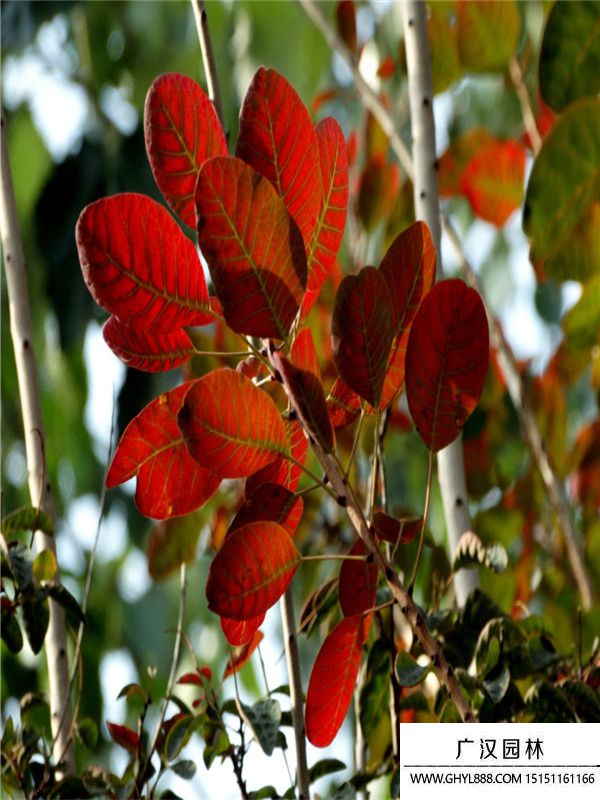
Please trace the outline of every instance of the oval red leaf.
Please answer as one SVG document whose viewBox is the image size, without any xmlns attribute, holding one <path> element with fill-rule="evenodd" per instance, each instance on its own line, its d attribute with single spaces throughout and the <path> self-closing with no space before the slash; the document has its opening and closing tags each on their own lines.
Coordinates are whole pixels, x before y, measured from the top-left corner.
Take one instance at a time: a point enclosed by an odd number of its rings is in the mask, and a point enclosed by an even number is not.
<svg viewBox="0 0 600 800">
<path fill-rule="evenodd" d="M 198 172 L 205 161 L 211 157 L 227 155 L 227 146 L 225 137 L 212 103 L 198 84 L 189 77 L 176 73 L 160 75 L 152 84 L 146 96 L 144 112 L 144 129 L 147 154 L 155 180 L 167 203 L 185 224 L 195 228 L 196 218 L 194 195 Z"/>
<path fill-rule="evenodd" d="M 211 471 L 200 466 L 189 454 L 177 424 L 177 416 L 190 383 L 186 383 L 161 395 L 145 407 L 127 426 L 117 447 L 106 478 L 106 485 L 109 489 L 137 475 L 135 500 L 138 510 L 147 517 L 160 519 L 187 514 L 203 505 L 217 489 L 222 479 Z"/>
<path fill-rule="evenodd" d="M 379 404 L 388 360 L 394 335 L 394 314 L 388 286 L 381 272 L 372 267 L 365 267 L 356 275 L 347 276 L 342 280 L 336 295 L 332 321 L 332 339 L 334 360 L 339 373 L 346 384 L 375 407 Z"/>
<path fill-rule="evenodd" d="M 321 210 L 308 249 L 308 275 L 307 288 L 302 307 L 302 316 L 306 315 L 316 300 L 324 282 L 330 273 L 342 241 L 345 227 L 348 201 L 348 162 L 346 145 L 342 131 L 338 123 L 333 118 L 329 117 L 320 122 L 316 128 L 319 150 L 319 155 L 322 189 L 322 199 Z"/>
<path fill-rule="evenodd" d="M 265 392 L 255 386 L 248 378 L 229 368 L 223 368 L 209 373 L 193 383 L 186 396 L 178 416 L 178 423 L 190 453 L 199 464 L 224 478 L 245 477 L 270 463 L 286 452 L 287 443 L 285 427 L 275 403 Z"/>
<path fill-rule="evenodd" d="M 228 642 L 233 646 L 239 647 L 250 643 L 264 620 L 265 614 L 263 613 L 254 618 L 247 620 L 235 620 L 223 617 L 220 618 L 221 627 Z"/>
<path fill-rule="evenodd" d="M 296 491 L 302 471 L 299 466 L 285 457 L 279 457 L 268 465 L 247 478 L 245 486 L 245 497 L 250 498 L 262 484 L 269 483 L 279 484 L 292 492 Z M 299 422 L 295 420 L 284 420 L 287 444 L 286 451 L 290 453 L 296 462 L 304 464 L 308 446 L 308 441 Z"/>
<path fill-rule="evenodd" d="M 423 301 L 411 328 L 406 355 L 406 391 L 409 408 L 417 429 L 426 445 L 431 451 L 436 452 L 450 443 L 459 435 L 466 421 L 478 403 L 483 387 L 489 359 L 489 332 L 484 306 L 477 292 L 458 280 L 448 280 L 437 283 Z"/>
<path fill-rule="evenodd" d="M 127 327 L 115 317 L 111 317 L 105 324 L 103 328 L 103 335 L 104 339 L 113 352 L 127 365 L 138 370 L 149 372 L 158 372 L 171 370 L 186 362 L 191 358 L 195 351 L 189 336 L 183 328 L 168 333 L 150 332 L 146 330 L 138 330 Z"/>
<path fill-rule="evenodd" d="M 199 245 L 208 263 L 217 295 L 222 303 L 224 318 L 235 332 L 265 338 L 285 338 L 302 302 L 307 276 L 306 256 L 301 233 L 268 180 L 238 158 L 216 158 L 207 162 L 199 173 L 196 191 Z"/>
<path fill-rule="evenodd" d="M 339 601 L 343 614 L 347 617 L 364 613 L 372 609 L 375 603 L 378 575 L 378 569 L 372 559 L 366 558 L 362 561 L 354 560 L 345 560 L 342 564 L 339 576 Z M 348 555 L 366 555 L 366 550 L 362 540 L 358 539 L 350 551 Z"/>
<path fill-rule="evenodd" d="M 255 74 L 246 94 L 241 111 L 236 155 L 268 179 L 282 200 L 285 207 L 294 219 L 306 244 L 310 242 L 321 206 L 321 191 L 319 165 L 319 151 L 316 133 L 309 114 L 293 87 L 275 70 L 261 67 Z"/>
<path fill-rule="evenodd" d="M 229 659 L 223 675 L 223 680 L 234 673 L 239 671 L 249 660 L 253 653 L 257 648 L 264 637 L 263 631 L 256 630 L 249 642 L 245 643 L 235 655 Z"/>
<path fill-rule="evenodd" d="M 468 199 L 475 214 L 498 227 L 502 227 L 513 212 L 519 208 L 523 200 L 526 153 L 522 145 L 514 141 L 494 141 L 487 145 L 470 159 L 460 180 L 460 190 Z"/>
<path fill-rule="evenodd" d="M 333 741 L 343 721 L 352 698 L 362 655 L 362 647 L 368 635 L 369 621 L 366 616 L 358 615 L 345 618 L 336 626 L 323 643 L 318 654 L 312 670 L 306 699 L 305 720 L 307 737 L 312 744 L 318 747 L 325 747 Z"/>
<path fill-rule="evenodd" d="M 274 522 L 265 521 L 250 523 L 227 535 L 223 544 L 211 563 L 206 588 L 209 609 L 223 617 L 240 620 L 248 620 L 267 611 L 285 591 L 300 563 L 301 557 L 288 532 L 280 525 Z"/>
<path fill-rule="evenodd" d="M 139 735 L 134 731 L 126 726 L 113 723 L 107 721 L 106 725 L 111 738 L 116 744 L 133 753 L 137 752 L 140 742 Z"/>
<path fill-rule="evenodd" d="M 334 429 L 342 428 L 350 424 L 359 416 L 361 409 L 361 401 L 359 396 L 338 377 L 334 383 L 326 400 L 331 423 Z"/>
<path fill-rule="evenodd" d="M 287 530 L 290 535 L 294 534 L 302 516 L 303 506 L 303 499 L 280 485 L 272 483 L 265 483 L 260 485 L 241 507 L 232 521 L 228 533 L 251 522 L 264 521 L 272 521 L 278 523 Z"/>
<path fill-rule="evenodd" d="M 125 193 L 97 200 L 86 207 L 81 213 L 76 226 L 76 242 L 84 280 L 96 302 L 128 326 L 147 329 L 151 327 L 157 332 L 170 332 L 186 326 L 205 324 L 213 319 L 204 275 L 196 249 L 164 207 L 142 194 Z"/>
</svg>

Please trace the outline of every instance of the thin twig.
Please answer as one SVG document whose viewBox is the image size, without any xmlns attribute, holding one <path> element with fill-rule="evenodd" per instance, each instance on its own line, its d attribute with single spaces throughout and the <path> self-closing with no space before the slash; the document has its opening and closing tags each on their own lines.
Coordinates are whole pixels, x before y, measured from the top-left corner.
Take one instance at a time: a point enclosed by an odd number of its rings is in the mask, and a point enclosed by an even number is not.
<svg viewBox="0 0 600 800">
<path fill-rule="evenodd" d="M 205 74 L 207 84 L 208 94 L 213 104 L 223 130 L 225 131 L 224 115 L 221 98 L 220 88 L 208 22 L 208 19 L 204 0 L 192 0 L 192 6 L 200 43 Z"/>
<path fill-rule="evenodd" d="M 511 59 L 509 67 L 510 75 L 517 95 L 520 103 L 523 120 L 531 145 L 534 155 L 537 155 L 542 146 L 542 138 L 539 132 L 534 114 L 528 89 L 526 85 L 520 64 L 516 56 Z"/>
<path fill-rule="evenodd" d="M 11 336 L 14 347 L 27 457 L 29 490 L 32 503 L 52 516 L 52 507 L 44 447 L 45 440 L 34 350 L 26 268 L 11 174 L 4 115 L 1 117 L 1 184 L 0 225 L 10 313 Z M 71 724 L 71 703 L 69 691 L 69 671 L 64 608 L 49 597 L 49 623 L 45 641 L 45 647 L 49 681 L 51 727 L 54 741 L 53 756 L 57 766 L 64 758 L 64 768 L 57 769 L 57 775 L 72 774 L 75 766 L 72 744 L 69 739 Z M 38 530 L 35 535 L 38 550 L 48 549 L 56 556 L 55 539 Z M 60 581 L 60 574 L 57 570 L 56 579 Z"/>
<path fill-rule="evenodd" d="M 424 543 L 426 524 L 429 508 L 431 493 L 433 458 L 433 452 L 429 449 L 428 467 L 427 482 L 423 516 L 419 538 L 418 549 L 411 577 L 408 586 L 408 591 L 412 596 L 414 585 L 416 580 Z"/>
</svg>

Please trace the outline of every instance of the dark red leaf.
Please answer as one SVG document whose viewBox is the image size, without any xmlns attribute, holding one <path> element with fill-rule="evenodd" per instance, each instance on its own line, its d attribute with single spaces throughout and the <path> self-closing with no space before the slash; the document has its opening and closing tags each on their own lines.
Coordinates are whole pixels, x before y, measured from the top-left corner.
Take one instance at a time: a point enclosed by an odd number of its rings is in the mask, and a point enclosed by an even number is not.
<svg viewBox="0 0 600 800">
<path fill-rule="evenodd" d="M 223 675 L 223 679 L 239 671 L 248 661 L 264 637 L 262 631 L 257 630 L 253 635 L 251 640 L 243 646 L 240 649 L 228 662 Z"/>
<path fill-rule="evenodd" d="M 385 157 L 378 153 L 372 157 L 365 166 L 361 175 L 358 196 L 358 214 L 366 230 L 371 231 L 378 223 L 387 218 L 393 206 L 398 194 L 400 177 L 397 165 L 386 163 Z"/>
<path fill-rule="evenodd" d="M 286 589 L 299 565 L 301 557 L 288 532 L 279 524 L 267 521 L 250 523 L 227 535 L 221 548 L 213 559 L 209 572 L 206 588 L 209 609 L 223 617 L 240 620 L 247 620 L 262 614 L 279 599 Z"/>
<path fill-rule="evenodd" d="M 498 227 L 502 227 L 513 212 L 519 208 L 523 200 L 526 153 L 522 145 L 514 141 L 491 142 L 470 159 L 461 178 L 460 185 L 461 192 L 467 197 L 476 215 Z"/>
<path fill-rule="evenodd" d="M 106 721 L 106 725 L 111 738 L 116 744 L 133 753 L 137 752 L 140 740 L 138 734 L 131 729 L 125 726 Z"/>
<path fill-rule="evenodd" d="M 339 601 L 344 616 L 348 617 L 369 611 L 375 604 L 378 574 L 378 569 L 372 559 L 365 559 L 361 561 L 353 560 L 347 560 L 343 562 L 339 576 Z M 362 540 L 358 539 L 350 551 L 348 555 L 366 555 L 366 550 Z"/>
<path fill-rule="evenodd" d="M 329 117 L 318 123 L 316 130 L 318 142 L 322 190 L 322 202 L 321 209 L 308 250 L 308 274 L 307 289 L 302 306 L 302 316 L 306 315 L 316 300 L 324 282 L 331 271 L 342 240 L 346 221 L 348 198 L 348 162 L 346 146 L 341 128 L 333 118 Z"/>
<path fill-rule="evenodd" d="M 343 721 L 352 698 L 362 655 L 362 646 L 367 638 L 370 621 L 364 614 L 345 618 L 337 625 L 325 640 L 317 656 L 310 678 L 306 701 L 305 720 L 307 737 L 312 744 L 318 747 L 325 747 L 333 741 Z"/>
<path fill-rule="evenodd" d="M 290 349 L 289 359 L 295 367 L 311 372 L 320 380 L 321 376 L 320 368 L 312 334 L 310 328 L 305 328 L 296 335 Z"/>
<path fill-rule="evenodd" d="M 213 320 L 204 274 L 195 248 L 165 208 L 142 194 L 125 193 L 101 199 L 87 206 L 81 213 L 76 226 L 76 242 L 84 280 L 96 302 L 128 326 L 162 333 L 171 332 L 186 326 L 205 324 Z"/>
<path fill-rule="evenodd" d="M 422 524 L 422 518 L 413 518 L 397 519 L 386 514 L 378 510 L 373 516 L 373 524 L 376 535 L 381 540 L 386 541 L 394 545 L 401 544 L 405 544 L 411 541 L 419 534 Z"/>
<path fill-rule="evenodd" d="M 338 0 L 336 7 L 336 18 L 338 31 L 340 36 L 348 48 L 353 52 L 356 50 L 357 42 L 356 19 L 356 12 L 354 0 Z"/>
<path fill-rule="evenodd" d="M 144 111 L 144 129 L 147 154 L 155 180 L 167 202 L 183 222 L 193 228 L 196 223 L 194 196 L 197 176 L 202 165 L 209 158 L 227 155 L 227 146 L 225 137 L 212 103 L 198 84 L 189 77 L 176 73 L 160 75 L 152 84 L 147 94 Z"/>
<path fill-rule="evenodd" d="M 302 302 L 307 278 L 306 255 L 301 233 L 268 180 L 238 158 L 216 158 L 207 162 L 200 171 L 196 188 L 199 245 L 208 263 L 216 292 L 223 306 L 223 314 L 230 327 L 236 332 L 264 338 L 285 338 Z"/>
<path fill-rule="evenodd" d="M 233 646 L 239 647 L 250 643 L 264 620 L 265 612 L 256 617 L 246 620 L 235 620 L 223 617 L 220 618 L 221 627 L 228 642 Z"/>
<path fill-rule="evenodd" d="M 409 408 L 417 429 L 427 447 L 435 453 L 450 443 L 459 435 L 466 421 L 478 403 L 483 387 L 489 359 L 489 338 L 487 320 L 482 301 L 476 291 L 467 287 L 461 280 L 447 280 L 436 284 L 423 301 L 415 318 L 410 332 L 406 357 L 406 390 Z"/>
<path fill-rule="evenodd" d="M 379 404 L 389 356 L 394 336 L 394 313 L 387 283 L 381 272 L 372 267 L 364 267 L 358 275 L 345 276 L 336 293 L 332 322 L 332 339 L 334 360 L 339 373 L 346 384 L 375 407 Z"/>
<path fill-rule="evenodd" d="M 275 70 L 261 67 L 255 74 L 246 94 L 241 111 L 236 155 L 268 179 L 282 200 L 285 207 L 294 219 L 306 244 L 310 242 L 321 206 L 321 192 L 319 168 L 319 152 L 315 130 L 307 110 L 292 86 Z"/>
<path fill-rule="evenodd" d="M 293 404 L 303 428 L 308 435 L 317 442 L 326 453 L 332 452 L 334 445 L 334 436 L 329 417 L 324 393 L 319 379 L 311 372 L 297 368 L 280 353 L 276 352 L 273 357 L 273 361 L 294 399 Z"/>
<path fill-rule="evenodd" d="M 212 496 L 222 480 L 210 470 L 201 467 L 189 454 L 177 424 L 177 415 L 181 407 L 184 395 L 193 383 L 186 383 L 160 396 L 144 408 L 127 426 L 116 450 L 106 478 L 106 485 L 109 489 L 137 475 L 136 504 L 141 513 L 149 517 L 160 519 L 186 514 L 200 507 Z"/>
<path fill-rule="evenodd" d="M 342 379 L 338 378 L 334 383 L 327 398 L 327 405 L 331 423 L 334 429 L 342 428 L 350 424 L 360 414 L 361 408 L 361 402 L 360 398 Z"/>
<path fill-rule="evenodd" d="M 400 393 L 404 384 L 406 350 L 410 329 L 406 329 L 394 338 L 387 365 L 386 370 L 379 408 L 382 410 L 389 406 Z"/>
<path fill-rule="evenodd" d="M 298 485 L 301 473 L 301 468 L 285 457 L 280 457 L 247 478 L 245 486 L 245 495 L 248 499 L 255 493 L 260 485 L 267 483 L 276 483 L 286 488 L 291 492 L 295 491 Z M 284 420 L 287 445 L 286 449 L 297 462 L 304 463 L 308 446 L 308 442 L 301 425 L 295 420 Z"/>
<path fill-rule="evenodd" d="M 286 451 L 287 443 L 286 431 L 279 412 L 272 399 L 248 379 L 230 368 L 223 368 L 211 372 L 194 382 L 185 397 L 178 419 L 178 423 L 190 453 L 199 464 L 225 478 L 243 477 L 249 475 L 273 461 Z"/>
<path fill-rule="evenodd" d="M 105 324 L 103 328 L 103 336 L 107 344 L 124 363 L 131 367 L 142 371 L 153 372 L 167 371 L 175 368 L 188 361 L 194 353 L 194 348 L 189 336 L 183 328 L 167 333 L 154 332 L 129 328 L 113 316 Z"/>
<path fill-rule="evenodd" d="M 251 522 L 266 521 L 276 522 L 286 529 L 290 535 L 294 534 L 302 516 L 303 506 L 303 497 L 298 497 L 292 492 L 280 485 L 271 483 L 263 483 L 256 490 L 245 502 L 239 510 L 231 523 L 228 533 Z"/>
</svg>

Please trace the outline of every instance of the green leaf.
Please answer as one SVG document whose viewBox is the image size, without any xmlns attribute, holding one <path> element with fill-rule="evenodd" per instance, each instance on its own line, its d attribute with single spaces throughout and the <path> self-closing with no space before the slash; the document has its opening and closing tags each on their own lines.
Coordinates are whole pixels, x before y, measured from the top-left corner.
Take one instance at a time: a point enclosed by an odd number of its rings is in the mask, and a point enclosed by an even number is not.
<svg viewBox="0 0 600 800">
<path fill-rule="evenodd" d="M 16 510 L 5 517 L 2 521 L 2 529 L 6 537 L 12 533 L 25 530 L 34 532 L 40 530 L 49 535 L 54 535 L 54 526 L 51 518 L 47 513 L 40 509 L 29 506 Z"/>
<path fill-rule="evenodd" d="M 533 715 L 533 722 L 573 722 L 575 718 L 573 710 L 570 705 L 564 692 L 558 687 L 554 686 L 545 679 L 532 685 L 525 696 L 526 711 Z"/>
<path fill-rule="evenodd" d="M 479 72 L 499 70 L 505 68 L 516 50 L 520 35 L 521 19 L 515 0 L 505 0 L 501 2 L 494 0 L 481 0 L 477 2 L 460 2 L 457 6 L 457 24 L 458 46 L 461 62 L 467 69 Z"/>
<path fill-rule="evenodd" d="M 543 264 L 544 275 L 557 281 L 576 280 L 583 282 L 596 275 L 600 269 L 600 202 L 596 201 L 591 203 L 585 212 L 572 230 L 564 245 Z"/>
<path fill-rule="evenodd" d="M 407 652 L 401 652 L 397 655 L 395 668 L 398 681 L 401 686 L 414 686 L 422 682 L 431 669 L 431 664 L 423 666 L 419 665 Z"/>
<path fill-rule="evenodd" d="M 21 591 L 27 590 L 32 584 L 33 579 L 32 560 L 31 550 L 25 545 L 19 543 L 15 543 L 7 549 L 6 558 L 7 565 L 17 588 Z"/>
<path fill-rule="evenodd" d="M 48 604 L 44 596 L 41 592 L 38 591 L 29 593 L 22 603 L 22 612 L 25 629 L 32 651 L 37 654 L 41 650 L 49 623 L 49 615 Z"/>
<path fill-rule="evenodd" d="M 266 755 L 270 756 L 274 750 L 281 717 L 281 707 L 278 701 L 270 698 L 259 701 L 250 707 L 242 704 L 243 713 L 257 740 Z"/>
<path fill-rule="evenodd" d="M 571 680 L 562 682 L 560 686 L 563 691 L 576 711 L 578 717 L 581 722 L 600 723 L 600 699 L 597 692 L 581 680 Z"/>
<path fill-rule="evenodd" d="M 153 580 L 162 580 L 172 573 L 183 563 L 188 563 L 195 557 L 198 540 L 205 517 L 202 512 L 195 512 L 185 516 L 175 517 L 160 521 L 151 531 L 147 549 L 148 570 Z"/>
<path fill-rule="evenodd" d="M 502 663 L 497 666 L 483 681 L 483 685 L 491 701 L 495 704 L 499 703 L 505 695 L 508 689 L 510 682 L 510 672 L 506 664 Z"/>
<path fill-rule="evenodd" d="M 165 747 L 165 753 L 169 761 L 175 759 L 189 740 L 196 724 L 196 719 L 192 716 L 184 716 L 176 721 L 169 730 L 166 740 Z"/>
<path fill-rule="evenodd" d="M 541 46 L 539 62 L 539 88 L 543 99 L 552 109 L 559 112 L 572 102 L 580 98 L 596 95 L 600 92 L 600 2 L 596 0 L 570 0 L 570 2 L 555 2 L 548 16 Z"/>
<path fill-rule="evenodd" d="M 346 764 L 338 759 L 327 758 L 329 759 L 323 759 L 315 763 L 309 770 L 309 783 L 312 783 L 325 776 L 341 770 L 346 769 Z"/>
<path fill-rule="evenodd" d="M 587 349 L 600 341 L 600 275 L 597 275 L 585 284 L 582 295 L 578 302 L 567 314 L 563 320 L 562 324 L 569 346 L 578 349 Z"/>
<path fill-rule="evenodd" d="M 360 724 L 366 741 L 368 743 L 382 716 L 388 713 L 391 660 L 389 651 L 383 642 L 378 640 L 373 645 L 369 654 L 366 671 L 366 678 L 360 693 L 359 704 L 359 710 Z"/>
<path fill-rule="evenodd" d="M 49 584 L 44 586 L 44 592 L 62 606 L 68 613 L 72 614 L 79 623 L 86 624 L 86 617 L 81 607 L 78 602 L 68 590 L 61 584 Z"/>
<path fill-rule="evenodd" d="M 33 575 L 39 582 L 44 581 L 51 581 L 56 574 L 58 567 L 55 554 L 49 549 L 46 548 L 40 551 L 35 558 L 33 564 Z"/>
<path fill-rule="evenodd" d="M 13 608 L 3 604 L 1 616 L 1 636 L 10 651 L 16 654 L 22 649 L 23 643 L 23 638 L 20 627 Z"/>
<path fill-rule="evenodd" d="M 545 140 L 533 166 L 527 188 L 523 214 L 523 227 L 527 236 L 532 240 L 530 258 L 534 265 L 541 265 L 567 245 L 574 228 L 588 212 L 591 203 L 600 199 L 600 99 L 579 100 L 570 106 L 557 121 Z"/>
<path fill-rule="evenodd" d="M 279 798 L 279 795 L 277 791 L 274 786 L 268 785 L 270 786 L 265 786 L 260 789 L 250 792 L 247 796 L 252 800 L 269 800 L 272 798 Z"/>
<path fill-rule="evenodd" d="M 77 721 L 77 732 L 80 739 L 85 746 L 91 751 L 95 750 L 98 740 L 99 735 L 98 726 L 92 718 L 88 717 L 83 717 Z"/>
<path fill-rule="evenodd" d="M 145 703 L 149 699 L 147 691 L 142 688 L 138 683 L 131 683 L 124 686 L 119 692 L 117 696 L 117 700 L 125 696 L 128 700 L 133 697 L 138 697 Z"/>
<path fill-rule="evenodd" d="M 205 747 L 203 753 L 203 760 L 207 769 L 210 769 L 213 762 L 216 757 L 226 752 L 230 746 L 230 741 L 225 731 L 219 729 L 217 736 L 212 744 Z"/>
<path fill-rule="evenodd" d="M 191 780 L 194 776 L 196 772 L 196 764 L 191 760 L 182 759 L 171 766 L 171 769 L 180 777 L 186 780 Z"/>
</svg>

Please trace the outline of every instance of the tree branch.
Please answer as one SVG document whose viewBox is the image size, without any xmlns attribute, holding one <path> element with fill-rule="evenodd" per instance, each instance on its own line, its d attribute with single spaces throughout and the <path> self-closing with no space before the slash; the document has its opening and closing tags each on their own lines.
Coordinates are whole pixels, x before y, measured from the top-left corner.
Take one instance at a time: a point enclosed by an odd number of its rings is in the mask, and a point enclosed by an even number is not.
<svg viewBox="0 0 600 800">
<path fill-rule="evenodd" d="M 28 484 L 32 504 L 53 515 L 44 446 L 45 442 L 33 342 L 26 269 L 11 173 L 4 116 L 1 117 L 1 196 L 0 225 L 9 303 L 11 334 L 14 348 L 23 421 L 28 470 Z M 71 724 L 71 704 L 69 688 L 69 673 L 64 609 L 49 597 L 49 623 L 45 644 L 49 681 L 51 723 L 53 738 L 52 753 L 56 763 L 64 758 L 64 768 L 59 769 L 57 775 L 71 774 L 74 770 L 73 750 L 69 735 Z M 55 539 L 38 530 L 35 535 L 37 550 L 48 549 L 56 555 Z M 60 573 L 55 578 L 60 581 Z"/>
<path fill-rule="evenodd" d="M 213 104 L 223 130 L 225 131 L 225 123 L 218 77 L 210 33 L 208 23 L 208 19 L 204 0 L 191 0 L 202 53 L 202 57 L 207 84 L 208 94 Z"/>
</svg>

